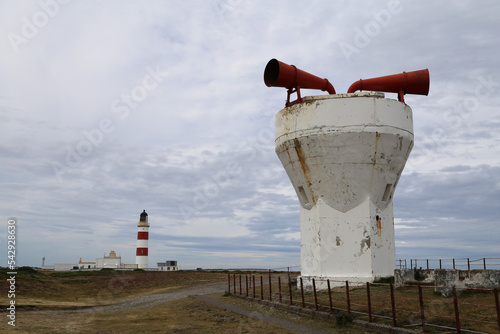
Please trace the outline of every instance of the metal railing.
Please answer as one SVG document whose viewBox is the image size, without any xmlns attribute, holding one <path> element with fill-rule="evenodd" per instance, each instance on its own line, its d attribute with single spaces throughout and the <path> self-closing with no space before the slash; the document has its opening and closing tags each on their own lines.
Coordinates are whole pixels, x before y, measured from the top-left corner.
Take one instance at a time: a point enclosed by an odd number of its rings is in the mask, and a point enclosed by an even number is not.
<svg viewBox="0 0 500 334">
<path fill-rule="evenodd" d="M 361 286 L 357 283 L 350 284 L 349 281 L 339 281 L 323 279 L 312 279 L 312 291 L 305 291 L 302 278 L 295 278 L 288 276 L 283 277 L 278 274 L 269 273 L 265 275 L 254 275 L 228 274 L 228 291 L 236 295 L 260 301 L 269 301 L 275 303 L 293 305 L 300 308 L 314 311 L 330 313 L 346 312 L 354 316 L 367 318 L 368 322 L 383 323 L 393 327 L 420 328 L 424 333 L 429 326 L 439 330 L 454 330 L 458 333 L 466 332 L 477 333 L 497 333 L 500 329 L 500 312 L 499 293 L 498 289 L 479 289 L 414 285 L 398 285 L 383 283 L 366 283 Z M 436 293 L 437 289 L 451 289 L 451 297 L 445 297 Z M 327 289 L 319 291 L 316 286 L 319 281 L 326 282 Z"/>
<path fill-rule="evenodd" d="M 462 258 L 445 258 L 441 259 L 402 259 L 396 260 L 396 269 L 411 269 L 415 268 L 430 269 L 451 269 L 468 270 L 468 271 L 477 269 L 482 270 L 493 269 L 497 270 L 500 269 L 500 258 L 482 258 L 478 259 Z"/>
</svg>

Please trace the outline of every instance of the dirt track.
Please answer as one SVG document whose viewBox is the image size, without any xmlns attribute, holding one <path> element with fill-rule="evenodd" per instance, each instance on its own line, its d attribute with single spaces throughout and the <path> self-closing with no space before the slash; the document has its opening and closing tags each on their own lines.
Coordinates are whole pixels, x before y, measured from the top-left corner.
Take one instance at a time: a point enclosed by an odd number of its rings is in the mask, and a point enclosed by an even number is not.
<svg viewBox="0 0 500 334">
<path fill-rule="evenodd" d="M 122 300 L 115 304 L 68 310 L 60 310 L 30 311 L 39 314 L 51 314 L 58 313 L 69 314 L 73 313 L 84 314 L 97 314 L 102 313 L 124 311 L 153 306 L 190 297 L 190 296 L 205 303 L 208 303 L 221 309 L 242 315 L 259 322 L 265 322 L 280 327 L 285 330 L 296 333 L 301 333 L 322 334 L 327 332 L 294 322 L 266 314 L 268 312 L 260 312 L 226 302 L 211 297 L 208 295 L 221 294 L 227 289 L 227 282 L 214 283 L 207 284 L 181 289 L 177 291 L 163 293 L 146 296 L 135 297 Z M 71 324 L 67 325 L 72 328 Z"/>
<path fill-rule="evenodd" d="M 101 313 L 121 311 L 153 306 L 171 301 L 182 299 L 194 295 L 206 295 L 210 294 L 223 293 L 227 287 L 227 283 L 222 282 L 220 283 L 212 283 L 183 289 L 176 291 L 144 296 L 136 297 L 125 299 L 115 304 L 82 308 L 81 309 L 62 311 L 63 310 L 51 311 L 33 311 L 38 313 L 47 314 L 55 312 L 93 313 Z"/>
</svg>

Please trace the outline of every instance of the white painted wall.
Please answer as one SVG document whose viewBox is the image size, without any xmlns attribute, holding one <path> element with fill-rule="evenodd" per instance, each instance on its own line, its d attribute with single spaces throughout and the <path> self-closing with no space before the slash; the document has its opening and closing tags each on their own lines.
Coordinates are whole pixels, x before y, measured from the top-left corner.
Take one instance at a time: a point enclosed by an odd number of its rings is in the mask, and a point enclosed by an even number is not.
<svg viewBox="0 0 500 334">
<path fill-rule="evenodd" d="M 121 268 L 121 257 L 114 258 L 104 257 L 105 258 L 100 258 L 96 259 L 96 268 L 112 268 L 114 269 Z"/>
<path fill-rule="evenodd" d="M 158 269 L 158 271 L 179 271 L 178 266 L 161 266 L 157 267 Z"/>
<path fill-rule="evenodd" d="M 409 106 L 396 100 L 385 99 L 383 93 L 365 93 L 361 93 L 306 97 L 304 102 L 281 110 L 276 116 L 276 151 L 295 189 L 301 205 L 301 257 L 302 275 L 306 288 L 310 283 L 310 278 L 328 278 L 332 280 L 367 282 L 379 277 L 392 276 L 395 268 L 394 226 L 392 198 L 398 181 L 413 145 L 413 131 L 412 112 Z"/>
<path fill-rule="evenodd" d="M 57 271 L 69 271 L 75 268 L 75 267 L 78 268 L 78 264 L 76 263 L 74 264 L 54 264 L 54 270 Z"/>
</svg>

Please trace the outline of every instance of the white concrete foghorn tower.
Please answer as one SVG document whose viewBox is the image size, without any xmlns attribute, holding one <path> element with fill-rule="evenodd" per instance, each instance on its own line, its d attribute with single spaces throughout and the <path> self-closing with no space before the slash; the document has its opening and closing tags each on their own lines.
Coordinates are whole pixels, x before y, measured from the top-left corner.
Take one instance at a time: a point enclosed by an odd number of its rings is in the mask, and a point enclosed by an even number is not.
<svg viewBox="0 0 500 334">
<path fill-rule="evenodd" d="M 139 269 L 148 268 L 148 250 L 149 230 L 148 215 L 144 209 L 140 216 L 140 220 L 137 226 L 138 226 L 137 246 L 136 253 L 136 263 Z"/>
<path fill-rule="evenodd" d="M 393 276 L 395 267 L 395 247 L 393 205 L 392 200 L 395 189 L 413 145 L 413 125 L 411 108 L 403 102 L 384 98 L 384 94 L 379 92 L 366 92 L 346 94 L 334 94 L 330 88 L 331 95 L 300 97 L 297 101 L 289 102 L 276 116 L 276 152 L 292 183 L 300 202 L 301 260 L 301 276 L 305 287 L 312 286 L 312 278 L 316 278 L 316 288 L 325 289 L 326 281 L 317 279 L 329 279 L 332 286 L 345 285 L 346 280 L 356 283 L 372 282 L 378 278 Z M 286 64 L 272 60 L 266 68 L 265 79 L 267 85 L 289 88 L 289 96 L 292 89 L 326 87 L 324 79 L 320 79 Z M 399 94 L 401 100 L 407 91 L 400 89 Z M 316 87 L 311 87 L 310 82 L 316 82 Z"/>
<path fill-rule="evenodd" d="M 392 197 L 397 183 L 413 144 L 412 112 L 408 106 L 395 100 L 384 99 L 382 93 L 357 93 L 350 95 L 338 95 L 306 97 L 303 103 L 282 109 L 276 116 L 276 152 L 293 184 L 300 202 L 301 246 L 301 272 L 306 287 L 308 278 L 328 278 L 332 280 L 368 282 L 378 277 L 392 276 L 395 268 L 395 246 Z"/>
</svg>

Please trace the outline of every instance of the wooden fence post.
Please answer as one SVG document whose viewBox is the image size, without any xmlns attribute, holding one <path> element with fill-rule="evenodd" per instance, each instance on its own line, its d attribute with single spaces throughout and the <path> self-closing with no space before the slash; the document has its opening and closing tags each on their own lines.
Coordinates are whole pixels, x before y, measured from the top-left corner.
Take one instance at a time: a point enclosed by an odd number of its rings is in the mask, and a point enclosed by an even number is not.
<svg viewBox="0 0 500 334">
<path fill-rule="evenodd" d="M 458 334 L 462 333 L 461 332 L 461 328 L 460 321 L 458 304 L 458 300 L 455 286 L 453 286 L 452 289 L 453 297 L 454 301 L 454 305 L 456 324 L 456 329 Z"/>
<path fill-rule="evenodd" d="M 330 283 L 329 279 L 327 279 L 328 292 L 329 296 L 330 313 L 333 313 L 333 303 L 332 299 Z"/>
<path fill-rule="evenodd" d="M 498 288 L 494 288 L 496 289 L 493 289 L 494 296 L 495 298 L 495 302 L 497 314 L 497 317 L 499 329 L 500 332 L 500 308 L 499 295 Z"/>
<path fill-rule="evenodd" d="M 351 311 L 350 297 L 349 292 L 349 284 L 347 280 L 346 281 L 346 292 L 347 306 L 348 312 L 350 315 Z"/>
<path fill-rule="evenodd" d="M 421 319 L 422 325 L 422 329 L 424 333 L 426 331 L 425 320 L 424 304 L 423 299 L 422 287 L 419 284 L 418 286 L 419 297 L 420 309 Z"/>
<path fill-rule="evenodd" d="M 261 286 L 260 284 L 261 290 L 261 300 L 263 300 L 263 278 L 264 277 L 260 276 L 260 282 Z"/>
<path fill-rule="evenodd" d="M 272 301 L 272 288 L 271 284 L 272 284 L 271 274 L 269 272 L 269 300 Z"/>
<path fill-rule="evenodd" d="M 316 290 L 315 280 L 314 278 L 312 279 L 313 285 L 314 296 L 315 302 L 315 308 L 317 312 L 319 308 L 318 307 L 317 295 Z"/>
<path fill-rule="evenodd" d="M 252 284 L 253 290 L 253 298 L 256 298 L 255 282 L 255 275 L 252 276 L 252 282 L 253 280 Z"/>
<path fill-rule="evenodd" d="M 391 282 L 390 286 L 391 300 L 392 313 L 393 319 L 393 327 L 397 327 L 397 321 L 396 312 L 395 301 L 394 290 L 394 286 Z"/>
<path fill-rule="evenodd" d="M 282 303 L 282 295 L 281 284 L 281 280 L 279 275 L 278 277 L 279 293 L 279 302 Z"/>
<path fill-rule="evenodd" d="M 305 308 L 304 293 L 303 286 L 303 282 L 302 277 L 300 277 L 300 281 L 301 293 L 302 304 L 302 308 Z"/>
<path fill-rule="evenodd" d="M 368 282 L 366 282 L 367 293 L 368 311 L 369 321 L 371 324 L 372 320 L 372 313 L 371 300 L 370 287 L 370 283 Z"/>
</svg>

